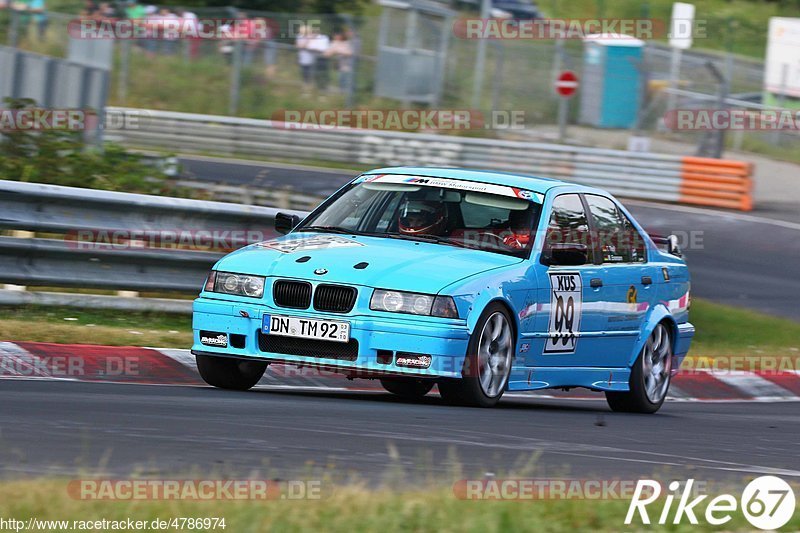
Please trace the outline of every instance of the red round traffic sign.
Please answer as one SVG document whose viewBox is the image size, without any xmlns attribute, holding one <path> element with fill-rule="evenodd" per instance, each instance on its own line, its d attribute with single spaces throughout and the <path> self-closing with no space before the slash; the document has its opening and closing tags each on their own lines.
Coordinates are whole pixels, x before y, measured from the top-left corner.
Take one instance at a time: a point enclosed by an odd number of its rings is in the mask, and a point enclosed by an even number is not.
<svg viewBox="0 0 800 533">
<path fill-rule="evenodd" d="M 570 97 L 577 91 L 579 84 L 577 75 L 571 71 L 563 71 L 558 77 L 555 83 L 555 89 L 558 95 L 565 98 Z"/>
</svg>

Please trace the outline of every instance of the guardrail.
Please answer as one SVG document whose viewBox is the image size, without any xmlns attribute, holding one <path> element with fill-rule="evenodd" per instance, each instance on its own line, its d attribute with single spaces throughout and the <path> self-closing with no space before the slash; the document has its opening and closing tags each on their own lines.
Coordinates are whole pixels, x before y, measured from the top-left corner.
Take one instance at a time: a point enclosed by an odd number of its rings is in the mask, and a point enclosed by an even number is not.
<svg viewBox="0 0 800 533">
<path fill-rule="evenodd" d="M 194 191 L 198 195 L 213 197 L 218 201 L 251 205 L 267 206 L 287 210 L 311 211 L 325 199 L 324 197 L 300 193 L 290 187 L 272 188 L 261 186 L 239 185 L 217 182 L 178 179 L 173 183 L 178 187 Z"/>
<path fill-rule="evenodd" d="M 0 236 L 0 282 L 30 286 L 78 287 L 116 290 L 198 292 L 209 269 L 227 250 L 274 236 L 273 221 L 278 208 L 234 204 L 8 181 L 0 181 L 0 229 L 13 230 L 16 236 Z M 62 239 L 38 237 L 32 232 L 61 235 Z M 186 249 L 186 244 L 196 248 L 199 242 L 204 249 Z M 304 216 L 304 212 L 281 210 Z M 152 241 L 161 247 L 147 246 Z"/>
<path fill-rule="evenodd" d="M 112 112 L 138 115 L 137 128 L 116 131 L 115 139 L 132 147 L 188 152 L 313 161 L 325 160 L 365 166 L 405 165 L 485 168 L 554 177 L 603 188 L 616 195 L 624 197 L 705 205 L 744 210 L 752 209 L 751 177 L 753 168 L 748 164 L 737 161 L 719 160 L 717 164 L 703 164 L 703 179 L 696 179 L 697 158 L 674 155 L 591 148 L 553 144 L 461 137 L 433 134 L 339 128 L 303 128 L 280 122 L 219 116 L 124 108 L 108 108 Z M 720 195 L 720 185 L 726 194 Z M 740 180 L 733 184 L 731 177 Z"/>
</svg>

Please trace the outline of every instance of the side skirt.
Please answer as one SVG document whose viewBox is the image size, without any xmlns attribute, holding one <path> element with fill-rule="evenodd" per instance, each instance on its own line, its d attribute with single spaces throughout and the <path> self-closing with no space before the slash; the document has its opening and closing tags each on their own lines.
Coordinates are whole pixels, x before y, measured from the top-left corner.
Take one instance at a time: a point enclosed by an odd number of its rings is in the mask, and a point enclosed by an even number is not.
<svg viewBox="0 0 800 533">
<path fill-rule="evenodd" d="M 550 388 L 573 387 L 583 387 L 599 391 L 629 391 L 630 368 L 558 367 L 516 367 L 512 369 L 507 389 L 511 391 L 537 390 Z"/>
</svg>

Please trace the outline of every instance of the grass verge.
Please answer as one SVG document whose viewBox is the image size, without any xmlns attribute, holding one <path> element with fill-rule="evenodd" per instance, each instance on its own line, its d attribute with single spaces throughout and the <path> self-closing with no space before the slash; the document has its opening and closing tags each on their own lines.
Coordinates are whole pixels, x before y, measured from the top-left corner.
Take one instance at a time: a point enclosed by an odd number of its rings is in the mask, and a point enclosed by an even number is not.
<svg viewBox="0 0 800 533">
<path fill-rule="evenodd" d="M 506 531 L 618 531 L 623 528 L 629 501 L 624 499 L 613 500 L 466 501 L 457 499 L 449 487 L 411 490 L 370 489 L 359 486 L 335 487 L 324 499 L 296 501 L 277 500 L 252 502 L 242 501 L 193 502 L 187 501 L 84 501 L 72 499 L 66 492 L 67 480 L 6 481 L 0 485 L 0 517 L 26 521 L 30 518 L 41 520 L 140 520 L 149 522 L 180 517 L 225 518 L 225 531 L 241 532 L 260 531 L 327 531 L 334 532 L 385 531 L 499 532 Z M 647 526 L 647 530 L 692 531 L 719 530 L 706 524 L 701 516 L 699 525 L 692 525 L 684 518 L 682 525 Z M 739 512 L 734 512 L 732 521 L 725 524 L 725 531 L 753 530 Z M 796 515 L 784 529 L 797 530 L 800 526 L 800 516 Z M 662 508 L 657 504 L 651 513 L 651 520 L 657 520 Z"/>
<path fill-rule="evenodd" d="M 70 344 L 92 344 L 116 346 L 145 346 L 171 348 L 188 348 L 192 343 L 191 316 L 160 313 L 127 312 L 108 310 L 90 310 L 69 308 L 34 306 L 21 307 L 0 307 L 0 340 L 48 342 Z"/>
<path fill-rule="evenodd" d="M 780 318 L 740 308 L 712 303 L 704 300 L 693 299 L 690 314 L 690 320 L 696 327 L 697 331 L 690 352 L 691 356 L 710 356 L 740 355 L 770 357 L 775 356 L 791 356 L 800 357 L 800 323 L 788 319 Z"/>
</svg>

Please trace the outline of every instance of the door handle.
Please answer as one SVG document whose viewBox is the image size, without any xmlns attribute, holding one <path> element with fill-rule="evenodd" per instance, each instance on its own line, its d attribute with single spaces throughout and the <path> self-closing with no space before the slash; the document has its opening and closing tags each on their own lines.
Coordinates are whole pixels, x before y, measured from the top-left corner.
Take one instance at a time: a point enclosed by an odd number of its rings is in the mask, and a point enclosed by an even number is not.
<svg viewBox="0 0 800 533">
<path fill-rule="evenodd" d="M 591 288 L 599 288 L 603 286 L 603 282 L 602 279 L 598 278 L 593 278 L 590 280 L 590 284 Z"/>
<path fill-rule="evenodd" d="M 652 283 L 652 278 L 649 276 L 642 276 L 641 281 L 643 285 L 651 285 Z"/>
</svg>

